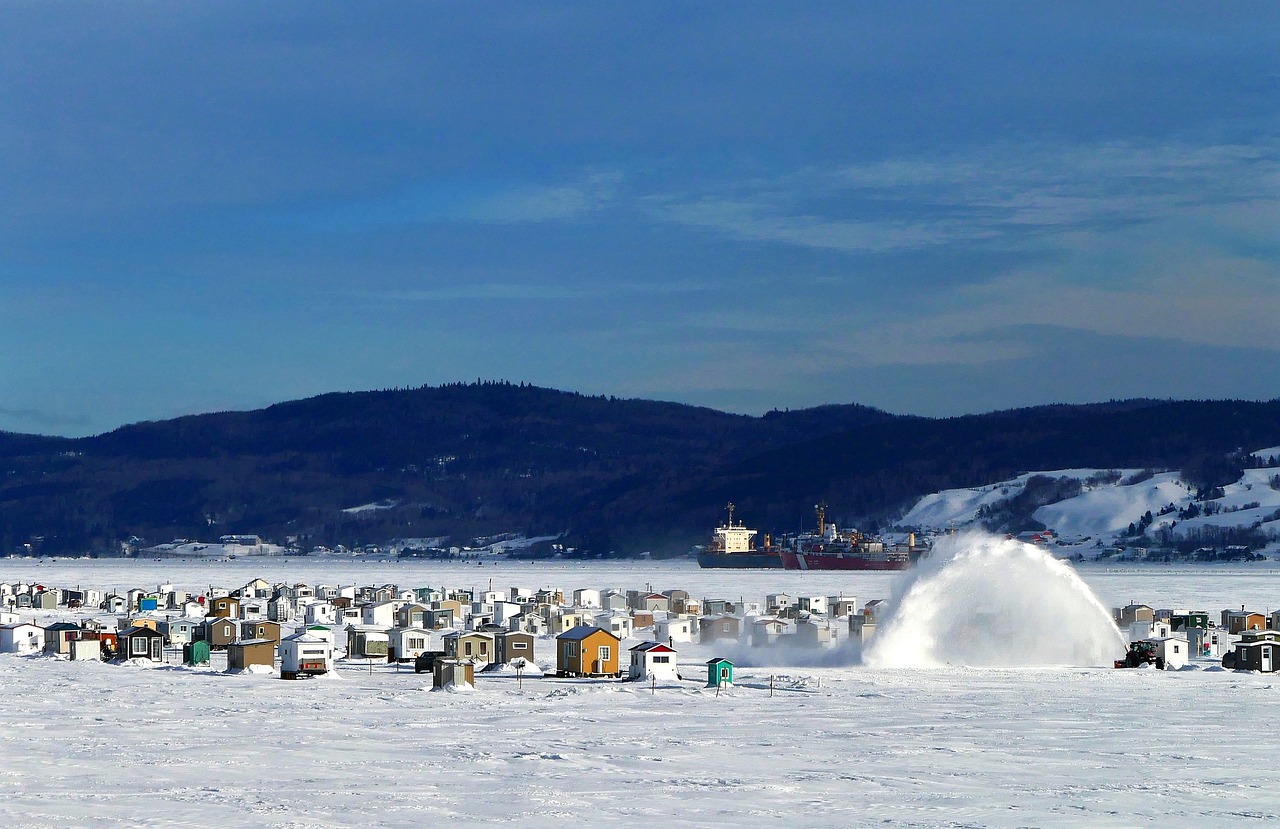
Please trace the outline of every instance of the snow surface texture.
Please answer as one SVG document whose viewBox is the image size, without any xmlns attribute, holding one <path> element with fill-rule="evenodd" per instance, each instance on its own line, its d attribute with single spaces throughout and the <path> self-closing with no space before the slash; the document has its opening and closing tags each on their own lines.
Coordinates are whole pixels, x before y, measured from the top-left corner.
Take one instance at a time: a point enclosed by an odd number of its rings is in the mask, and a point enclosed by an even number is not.
<svg viewBox="0 0 1280 829">
<path fill-rule="evenodd" d="M 1264 759 L 1274 752 L 1274 736 L 1267 727 L 1234 728 L 1220 739 L 1223 724 L 1275 722 L 1280 710 L 1275 677 L 1205 671 L 1058 669 L 908 671 L 864 669 L 738 670 L 735 687 L 717 694 L 694 681 L 672 686 L 542 680 L 478 677 L 474 694 L 430 694 L 424 676 L 387 670 L 341 672 L 346 681 L 296 681 L 168 667 L 142 669 L 32 657 L 0 656 L 0 686 L 20 696 L 0 712 L 0 826 L 50 829 L 168 827 L 406 827 L 440 826 L 885 827 L 1226 827 L 1274 825 L 1280 772 Z"/>
<path fill-rule="evenodd" d="M 270 677 L 159 665 L 144 668 L 0 654 L 0 688 L 10 699 L 0 710 L 0 826 L 27 829 L 178 827 L 335 827 L 509 826 L 818 827 L 1225 827 L 1278 825 L 1280 780 L 1269 723 L 1280 717 L 1280 684 L 1273 675 L 1197 670 L 1174 672 L 1063 667 L 914 670 L 861 667 L 754 668 L 739 663 L 732 690 L 703 689 L 708 647 L 679 647 L 683 683 L 599 683 L 479 674 L 474 694 L 430 694 L 428 677 L 385 665 L 342 666 L 331 678 L 291 683 Z M 817 595 L 890 596 L 891 574 L 700 570 L 688 563 L 546 563 L 476 567 L 445 563 L 358 563 L 262 559 L 251 562 L 1 561 L 0 578 L 82 585 L 174 583 L 185 588 L 242 584 L 255 576 L 320 583 L 485 585 L 644 585 L 687 588 L 696 594 L 757 597 L 780 590 Z M 1159 606 L 1268 607 L 1280 568 L 1260 563 L 1248 566 L 1080 568 L 1110 604 L 1140 599 Z"/>
<path fill-rule="evenodd" d="M 882 668 L 934 668 L 944 666 L 1105 666 L 1125 654 L 1126 644 L 1105 607 L 1071 567 L 1032 545 L 979 533 L 966 533 L 940 539 L 931 556 L 907 574 L 865 655 L 866 665 Z"/>
</svg>

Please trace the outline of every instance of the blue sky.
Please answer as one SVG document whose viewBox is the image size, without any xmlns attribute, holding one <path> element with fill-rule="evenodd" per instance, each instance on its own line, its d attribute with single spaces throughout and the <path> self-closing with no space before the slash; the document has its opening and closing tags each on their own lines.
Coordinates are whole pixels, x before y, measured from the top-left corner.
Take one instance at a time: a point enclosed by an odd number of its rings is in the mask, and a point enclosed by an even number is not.
<svg viewBox="0 0 1280 829">
<path fill-rule="evenodd" d="M 675 400 L 743 412 L 853 400 L 899 412 L 946 415 L 1024 405 L 1140 396 L 1276 398 L 1280 389 L 1280 7 L 1273 4 L 787 3 L 632 4 L 340 3 L 96 4 L 15 2 L 0 8 L 0 430 L 77 435 L 190 412 L 251 407 L 327 391 L 501 378 L 588 392 Z"/>
</svg>

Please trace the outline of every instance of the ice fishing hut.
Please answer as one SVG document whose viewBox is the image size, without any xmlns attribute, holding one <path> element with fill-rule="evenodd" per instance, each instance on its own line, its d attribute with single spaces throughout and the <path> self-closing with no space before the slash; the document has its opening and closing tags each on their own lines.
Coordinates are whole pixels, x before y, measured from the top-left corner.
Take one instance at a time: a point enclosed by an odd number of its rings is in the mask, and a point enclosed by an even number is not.
<svg viewBox="0 0 1280 829">
<path fill-rule="evenodd" d="M 276 644 L 272 641 L 264 639 L 254 639 L 231 643 L 227 646 L 228 664 L 228 671 L 246 671 L 252 666 L 261 666 L 274 669 Z"/>
<path fill-rule="evenodd" d="M 327 639 L 305 630 L 280 640 L 281 678 L 290 680 L 325 674 L 333 670 L 333 645 Z"/>
<path fill-rule="evenodd" d="M 69 642 L 76 637 L 80 630 L 79 625 L 69 622 L 56 622 L 45 627 L 44 653 L 51 653 L 69 655 L 70 646 Z"/>
<path fill-rule="evenodd" d="M 733 671 L 734 665 L 730 660 L 718 657 L 707 661 L 708 673 L 708 680 L 707 687 L 714 687 L 733 684 Z"/>
<path fill-rule="evenodd" d="M 1280 632 L 1265 630 L 1244 632 L 1232 651 L 1227 652 L 1222 659 L 1222 667 L 1230 669 L 1256 670 L 1263 672 L 1276 672 L 1280 667 L 1280 658 L 1276 658 L 1280 651 Z"/>
<path fill-rule="evenodd" d="M 474 665 L 470 659 L 438 658 L 434 661 L 433 672 L 433 690 L 437 690 L 453 688 L 474 688 Z"/>
<path fill-rule="evenodd" d="M 1189 658 L 1189 643 L 1186 637 L 1180 635 L 1176 636 L 1151 637 L 1145 640 L 1154 644 L 1157 658 L 1161 660 L 1167 670 L 1178 670 L 1187 665 Z"/>
<path fill-rule="evenodd" d="M 853 614 L 848 617 L 849 639 L 865 646 L 874 636 L 877 626 L 870 617 L 860 614 Z"/>
<path fill-rule="evenodd" d="M 164 661 L 164 636 L 154 629 L 144 626 L 133 626 L 119 634 L 118 640 L 119 646 L 117 657 L 121 659 L 146 658 L 156 661 Z"/>
<path fill-rule="evenodd" d="M 1195 657 L 1220 659 L 1233 648 L 1234 639 L 1219 628 L 1197 627 L 1187 627 L 1182 630 L 1188 636 L 1189 644 L 1189 653 Z"/>
<path fill-rule="evenodd" d="M 347 658 L 375 658 L 380 657 L 385 659 L 388 654 L 389 640 L 387 628 L 351 624 L 347 626 Z"/>
<path fill-rule="evenodd" d="M 677 653 L 673 647 L 654 641 L 647 641 L 631 648 L 630 655 L 629 680 L 642 680 L 648 678 L 666 680 L 678 680 L 676 657 Z"/>
<path fill-rule="evenodd" d="M 95 660 L 102 660 L 101 641 L 96 633 L 82 630 L 77 637 L 69 641 L 69 656 L 72 661 Z"/>
<path fill-rule="evenodd" d="M 208 641 L 198 640 L 199 641 L 188 642 L 183 644 L 183 663 L 188 666 L 205 665 L 209 665 L 211 649 Z"/>
</svg>

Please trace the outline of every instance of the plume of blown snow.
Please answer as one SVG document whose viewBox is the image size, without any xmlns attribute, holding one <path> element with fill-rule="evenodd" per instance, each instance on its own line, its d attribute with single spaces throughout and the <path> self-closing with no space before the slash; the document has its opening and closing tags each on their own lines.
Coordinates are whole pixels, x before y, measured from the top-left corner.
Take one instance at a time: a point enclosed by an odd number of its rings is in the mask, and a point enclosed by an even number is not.
<svg viewBox="0 0 1280 829">
<path fill-rule="evenodd" d="M 1126 643 L 1107 610 L 1070 565 L 1031 545 L 982 533 L 965 533 L 939 541 L 931 555 L 906 575 L 892 596 L 890 609 L 864 653 L 864 663 L 873 667 L 933 667 L 953 665 L 980 667 L 1044 666 L 1105 666 L 1124 655 Z"/>
<path fill-rule="evenodd" d="M 740 643 L 718 645 L 717 653 L 731 660 L 739 667 L 774 668 L 789 667 L 822 667 L 826 668 L 855 666 L 862 663 L 862 647 L 859 641 L 846 640 L 830 647 L 777 644 L 766 646 L 750 646 Z"/>
</svg>

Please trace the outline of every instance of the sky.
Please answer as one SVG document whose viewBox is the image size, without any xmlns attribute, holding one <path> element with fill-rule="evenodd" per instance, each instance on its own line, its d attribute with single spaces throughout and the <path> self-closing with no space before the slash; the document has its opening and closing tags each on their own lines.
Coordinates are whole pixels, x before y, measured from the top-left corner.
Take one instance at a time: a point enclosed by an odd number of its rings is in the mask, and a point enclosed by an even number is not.
<svg viewBox="0 0 1280 829">
<path fill-rule="evenodd" d="M 325 392 L 498 378 L 590 393 L 672 400 L 744 413 L 853 401 L 902 413 L 944 416 L 1045 403 L 1140 397 L 1272 399 L 1280 395 L 1280 11 L 1276 3 L 650 3 L 256 2 L 112 4 L 15 0 L 0 9 L 0 431 L 79 435 L 195 412 L 251 408 Z"/>
</svg>

